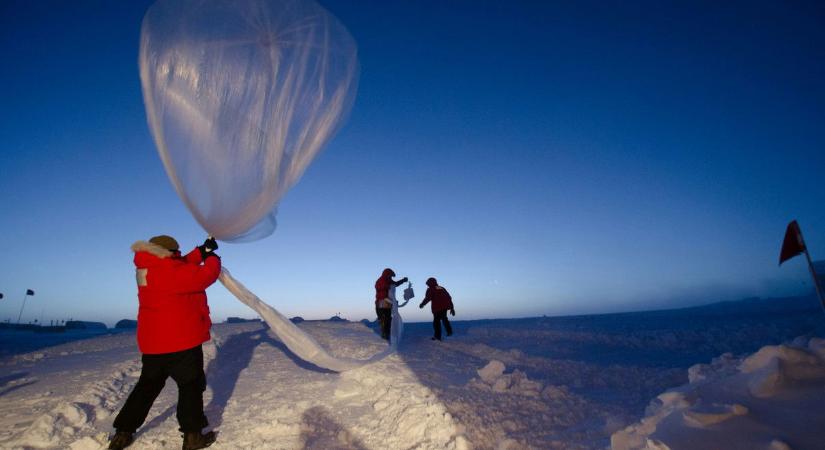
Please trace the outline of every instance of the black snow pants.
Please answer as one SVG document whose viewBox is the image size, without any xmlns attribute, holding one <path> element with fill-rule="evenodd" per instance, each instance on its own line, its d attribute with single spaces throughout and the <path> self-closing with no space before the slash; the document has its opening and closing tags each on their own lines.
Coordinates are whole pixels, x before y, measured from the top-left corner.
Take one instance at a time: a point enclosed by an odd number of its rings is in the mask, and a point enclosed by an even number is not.
<svg viewBox="0 0 825 450">
<path fill-rule="evenodd" d="M 113 425 L 116 430 L 134 433 L 144 422 L 153 403 L 162 390 L 168 377 L 172 378 L 178 385 L 177 419 L 182 432 L 199 432 L 209 424 L 203 410 L 203 393 L 206 388 L 206 379 L 203 367 L 203 354 L 201 345 L 187 350 L 165 354 L 142 354 L 142 370 L 138 381 L 115 420 Z"/>
<path fill-rule="evenodd" d="M 376 312 L 379 323 L 380 324 L 381 336 L 384 339 L 389 340 L 391 327 L 392 317 L 392 308 L 382 308 L 376 307 Z"/>
<path fill-rule="evenodd" d="M 441 328 L 442 321 L 448 337 L 452 335 L 452 328 L 450 323 L 447 317 L 448 310 L 444 310 L 442 311 L 432 313 L 434 318 L 433 321 L 434 337 L 440 341 L 442 337 Z"/>
</svg>

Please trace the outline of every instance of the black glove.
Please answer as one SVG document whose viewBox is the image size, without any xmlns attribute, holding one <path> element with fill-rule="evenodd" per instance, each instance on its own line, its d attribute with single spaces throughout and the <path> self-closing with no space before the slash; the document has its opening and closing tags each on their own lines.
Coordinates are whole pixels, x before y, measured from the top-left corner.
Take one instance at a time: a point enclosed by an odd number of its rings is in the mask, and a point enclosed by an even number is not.
<svg viewBox="0 0 825 450">
<path fill-rule="evenodd" d="M 208 251 L 213 251 L 218 249 L 219 247 L 217 242 L 214 237 L 210 236 L 204 241 L 203 247 L 204 246 L 207 252 Z"/>
<path fill-rule="evenodd" d="M 398 284 L 398 285 L 408 282 L 408 278 L 406 277 L 405 277 L 401 279 L 397 282 Z"/>
<path fill-rule="evenodd" d="M 453 316 L 455 316 L 455 311 L 456 310 L 452 309 L 451 308 L 450 313 Z"/>
<path fill-rule="evenodd" d="M 421 304 L 420 302 L 419 308 L 423 309 L 423 308 L 425 305 L 426 304 L 422 302 Z"/>
<path fill-rule="evenodd" d="M 204 261 L 209 257 L 213 256 L 214 257 L 221 258 L 213 251 L 211 251 L 207 250 L 204 246 L 201 246 L 197 247 L 199 250 L 201 255 L 202 261 Z"/>
<path fill-rule="evenodd" d="M 202 260 L 204 260 L 209 256 L 213 256 L 211 255 L 218 256 L 214 252 L 214 250 L 218 249 L 218 245 L 214 237 L 209 236 L 202 245 L 197 247 L 201 254 Z"/>
</svg>

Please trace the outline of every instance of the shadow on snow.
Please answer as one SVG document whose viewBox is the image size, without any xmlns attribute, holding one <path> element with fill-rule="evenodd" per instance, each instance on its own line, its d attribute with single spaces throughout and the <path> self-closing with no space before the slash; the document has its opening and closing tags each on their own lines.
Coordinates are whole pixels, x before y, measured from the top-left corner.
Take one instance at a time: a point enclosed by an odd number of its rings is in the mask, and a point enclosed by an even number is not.
<svg viewBox="0 0 825 450">
<path fill-rule="evenodd" d="M 583 316 L 461 321 L 452 321 L 454 334 L 440 342 L 430 340 L 433 330 L 430 322 L 405 323 L 404 336 L 398 354 L 423 385 L 436 395 L 458 424 L 468 430 L 467 437 L 476 445 L 496 447 L 496 441 L 490 441 L 489 429 L 497 427 L 507 436 L 523 437 L 528 446 L 541 447 L 554 440 L 564 440 L 598 448 L 608 445 L 610 434 L 618 427 L 640 419 L 650 401 L 665 390 L 687 383 L 687 368 L 698 363 L 710 363 L 711 359 L 727 352 L 739 355 L 753 352 L 765 345 L 777 344 L 801 336 L 825 335 L 825 328 L 815 302 L 799 298 L 790 302 L 776 301 L 780 311 L 764 311 L 765 306 L 755 303 L 700 307 L 677 310 Z M 600 411 L 603 416 L 572 418 L 552 409 L 547 413 L 554 417 L 550 422 L 542 421 L 539 414 L 527 414 L 512 406 L 551 401 L 542 395 L 530 398 L 520 397 L 517 391 L 494 392 L 478 390 L 478 372 L 494 358 L 504 362 L 507 374 L 517 370 L 544 386 L 562 387 L 592 406 L 583 411 Z M 475 413 L 491 406 L 499 409 L 490 415 Z M 512 430 L 501 429 L 500 422 L 515 422 Z M 585 442 L 576 437 L 587 431 L 589 436 Z M 366 327 L 376 331 L 375 325 L 367 322 Z M 473 437 L 473 427 L 481 434 Z M 490 402 L 490 396 L 501 396 Z M 484 422 L 494 417 L 495 423 Z"/>
</svg>

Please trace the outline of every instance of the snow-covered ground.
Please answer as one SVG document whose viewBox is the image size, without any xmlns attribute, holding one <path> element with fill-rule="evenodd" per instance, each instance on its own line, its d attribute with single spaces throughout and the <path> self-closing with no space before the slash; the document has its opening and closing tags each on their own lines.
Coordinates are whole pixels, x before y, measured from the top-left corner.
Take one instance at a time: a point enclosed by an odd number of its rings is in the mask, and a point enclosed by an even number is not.
<svg viewBox="0 0 825 450">
<path fill-rule="evenodd" d="M 699 364 L 690 368 L 690 383 L 662 394 L 650 405 L 647 416 L 642 421 L 614 434 L 612 438 L 612 448 L 617 450 L 634 449 L 701 448 L 790 450 L 795 449 L 825 449 L 821 427 L 825 422 L 825 411 L 822 407 L 825 402 L 825 338 L 799 338 L 786 345 L 767 346 L 745 358 L 737 358 L 728 353 L 714 359 L 711 364 Z"/>
<path fill-rule="evenodd" d="M 592 316 L 455 322 L 456 334 L 444 342 L 432 342 L 430 324 L 407 324 L 400 352 L 381 361 L 340 375 L 297 360 L 260 322 L 215 325 L 215 341 L 205 347 L 209 387 L 205 397 L 207 416 L 219 434 L 215 449 L 258 448 L 448 449 L 605 448 L 613 444 L 615 448 L 748 448 L 785 449 L 822 448 L 811 435 L 824 422 L 820 407 L 825 389 L 823 341 L 825 317 L 808 298 L 784 301 L 734 303 L 682 310 Z M 13 336 L 0 338 L 0 448 L 52 448 L 97 449 L 105 445 L 113 419 L 139 374 L 140 365 L 132 331 L 37 348 L 15 347 Z M 370 327 L 358 322 L 305 322 L 298 325 L 336 355 L 364 359 L 386 346 Z M 179 448 L 181 442 L 174 413 L 176 388 L 170 379 L 132 448 Z M 17 341 L 26 340 L 26 333 L 17 333 Z"/>
</svg>

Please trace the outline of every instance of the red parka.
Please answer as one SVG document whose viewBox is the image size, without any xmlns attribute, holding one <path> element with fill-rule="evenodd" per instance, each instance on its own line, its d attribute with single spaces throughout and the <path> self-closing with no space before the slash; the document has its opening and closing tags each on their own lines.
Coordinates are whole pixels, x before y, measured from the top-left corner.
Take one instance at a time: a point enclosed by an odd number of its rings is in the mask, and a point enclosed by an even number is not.
<svg viewBox="0 0 825 450">
<path fill-rule="evenodd" d="M 391 269 L 387 268 L 383 270 L 382 274 L 376 282 L 375 285 L 376 293 L 375 302 L 377 307 L 381 307 L 381 301 L 389 297 L 389 290 L 393 283 L 392 277 L 396 275 Z"/>
<path fill-rule="evenodd" d="M 211 256 L 202 261 L 200 251 L 196 248 L 184 257 L 176 256 L 170 251 L 159 245 L 143 241 L 139 241 L 132 245 L 138 288 L 139 307 L 137 331 L 138 350 L 145 354 L 160 354 L 176 352 L 195 347 L 210 339 L 211 322 L 205 289 L 216 281 L 221 271 L 220 259 L 216 256 Z"/>
<path fill-rule="evenodd" d="M 426 283 L 428 288 L 425 294 L 425 297 L 421 304 L 422 306 L 429 302 L 431 305 L 431 312 L 436 313 L 442 311 L 454 309 L 451 296 L 444 287 L 438 285 L 435 278 L 429 278 Z"/>
</svg>

